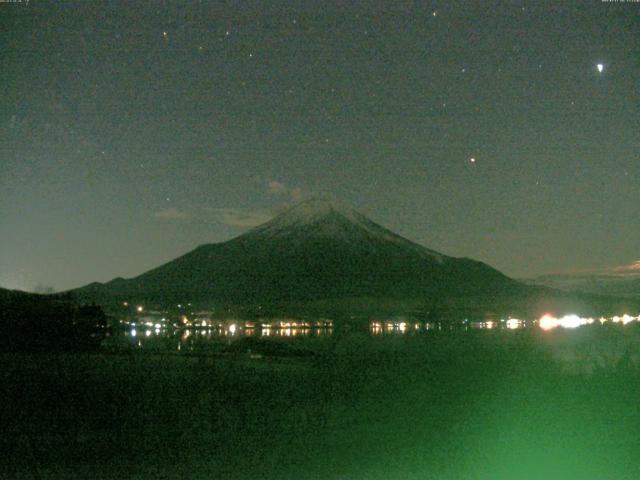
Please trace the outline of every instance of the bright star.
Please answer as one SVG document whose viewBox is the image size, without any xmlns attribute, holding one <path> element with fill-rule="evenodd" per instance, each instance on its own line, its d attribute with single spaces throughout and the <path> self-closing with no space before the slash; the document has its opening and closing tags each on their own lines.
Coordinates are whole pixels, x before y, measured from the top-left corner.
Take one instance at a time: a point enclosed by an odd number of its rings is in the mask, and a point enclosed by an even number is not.
<svg viewBox="0 0 640 480">
<path fill-rule="evenodd" d="M 597 69 L 599 73 L 602 73 L 604 69 L 604 65 L 600 63 L 598 64 L 597 65 Z"/>
</svg>

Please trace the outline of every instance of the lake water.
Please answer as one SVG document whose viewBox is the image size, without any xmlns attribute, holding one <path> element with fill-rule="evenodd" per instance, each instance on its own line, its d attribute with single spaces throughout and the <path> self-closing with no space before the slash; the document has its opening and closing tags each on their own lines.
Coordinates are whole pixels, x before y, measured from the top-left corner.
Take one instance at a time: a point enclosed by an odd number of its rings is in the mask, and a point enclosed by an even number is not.
<svg viewBox="0 0 640 480">
<path fill-rule="evenodd" d="M 103 345 L 110 349 L 133 349 L 157 351 L 192 352 L 214 353 L 222 351 L 244 339 L 253 338 L 267 340 L 271 339 L 285 341 L 289 339 L 305 337 L 330 337 L 333 333 L 333 326 L 329 323 L 318 326 L 307 325 L 263 327 L 257 324 L 236 321 L 211 326 L 185 327 L 176 327 L 159 323 L 139 323 L 125 325 L 113 335 L 105 340 Z"/>
<path fill-rule="evenodd" d="M 310 321 L 274 321 L 267 323 L 230 320 L 197 326 L 177 327 L 160 321 L 132 322 L 122 322 L 123 329 L 111 339 L 111 345 L 144 349 L 192 350 L 206 346 L 229 345 L 242 339 L 251 338 L 279 341 L 300 338 L 326 338 L 334 335 L 334 324 L 332 320 L 321 319 Z M 457 325 L 423 322 L 411 322 L 403 320 L 391 320 L 381 321 L 375 320 L 352 330 L 362 333 L 366 331 L 373 337 L 382 336 L 398 336 L 426 334 L 439 331 L 456 331 L 524 328 L 527 324 L 522 321 L 491 322 L 470 322 Z"/>
<path fill-rule="evenodd" d="M 327 319 L 303 320 L 290 319 L 267 321 L 222 320 L 218 321 L 202 321 L 198 325 L 180 326 L 168 322 L 163 318 L 155 319 L 147 318 L 120 320 L 120 327 L 115 334 L 104 342 L 107 348 L 184 352 L 199 351 L 210 352 L 223 351 L 244 339 L 255 339 L 263 342 L 271 340 L 281 343 L 296 339 L 311 338 L 319 339 L 332 337 L 335 333 L 334 321 Z M 395 336 L 428 336 L 439 333 L 460 333 L 478 331 L 507 331 L 529 329 L 551 330 L 556 329 L 578 329 L 586 325 L 612 323 L 623 326 L 632 322 L 636 323 L 639 317 L 627 315 L 595 319 L 569 315 L 557 318 L 546 315 L 537 320 L 526 320 L 513 318 L 479 321 L 470 321 L 466 319 L 453 323 L 419 322 L 403 319 L 373 320 L 359 323 L 359 327 L 350 326 L 349 331 L 366 332 L 372 337 Z"/>
</svg>

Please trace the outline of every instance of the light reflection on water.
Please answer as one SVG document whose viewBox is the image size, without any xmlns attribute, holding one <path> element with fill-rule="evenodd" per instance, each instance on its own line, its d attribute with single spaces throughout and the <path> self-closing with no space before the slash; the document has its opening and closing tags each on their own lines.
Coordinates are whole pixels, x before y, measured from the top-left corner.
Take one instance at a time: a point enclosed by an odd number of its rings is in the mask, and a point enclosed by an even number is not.
<svg viewBox="0 0 640 480">
<path fill-rule="evenodd" d="M 192 350 L 194 346 L 211 345 L 230 345 L 234 341 L 247 337 L 267 339 L 317 337 L 327 337 L 333 335 L 333 322 L 329 320 L 306 321 L 300 320 L 284 320 L 269 322 L 230 321 L 222 322 L 200 322 L 194 327 L 180 327 L 166 323 L 123 321 L 124 334 L 119 337 L 125 344 L 151 348 L 179 350 Z M 548 314 L 534 320 L 527 320 L 515 318 L 476 320 L 465 319 L 456 323 L 423 322 L 413 321 L 402 317 L 398 319 L 373 320 L 368 323 L 368 330 L 371 336 L 404 336 L 436 331 L 515 330 L 529 328 L 538 328 L 544 330 L 552 330 L 558 328 L 573 329 L 583 325 L 611 323 L 625 325 L 640 320 L 640 316 L 636 317 L 626 314 L 620 316 L 604 317 L 597 319 L 580 317 L 576 315 L 566 315 L 558 318 Z"/>
<path fill-rule="evenodd" d="M 249 337 L 264 338 L 327 337 L 333 334 L 333 326 L 299 326 L 293 327 L 289 325 L 284 327 L 267 325 L 261 326 L 247 326 L 236 323 L 232 324 L 212 327 L 183 328 L 163 327 L 158 328 L 141 325 L 129 326 L 118 336 L 113 340 L 124 340 L 124 345 L 132 345 L 141 348 L 148 348 L 158 350 L 171 350 L 184 351 L 193 350 L 195 346 L 212 345 L 229 345 L 236 340 Z M 122 341 L 114 343 L 123 345 Z"/>
<path fill-rule="evenodd" d="M 572 329 L 596 323 L 602 324 L 609 323 L 626 325 L 632 322 L 640 321 L 640 315 L 636 317 L 626 314 L 620 316 L 600 317 L 597 321 L 592 318 L 570 314 L 557 318 L 546 313 L 538 319 L 530 320 L 514 318 L 481 320 L 471 321 L 467 319 L 456 323 L 422 322 L 410 322 L 405 320 L 393 321 L 385 321 L 375 320 L 370 322 L 369 329 L 371 335 L 376 336 L 391 334 L 398 334 L 402 335 L 415 332 L 434 330 L 466 331 L 473 330 L 515 330 L 529 328 L 539 328 L 543 330 L 551 330 L 559 327 L 567 329 Z"/>
</svg>

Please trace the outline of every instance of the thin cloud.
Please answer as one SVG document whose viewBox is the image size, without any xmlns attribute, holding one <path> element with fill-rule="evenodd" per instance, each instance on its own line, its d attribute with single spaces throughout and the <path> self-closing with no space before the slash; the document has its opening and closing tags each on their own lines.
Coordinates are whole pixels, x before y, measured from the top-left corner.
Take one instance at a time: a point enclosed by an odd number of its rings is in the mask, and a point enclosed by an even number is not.
<svg viewBox="0 0 640 480">
<path fill-rule="evenodd" d="M 301 201 L 308 196 L 306 194 L 300 187 L 290 187 L 284 183 L 274 180 L 270 180 L 267 184 L 267 193 L 270 195 L 284 197 L 285 201 L 288 205 L 289 202 L 297 203 Z"/>
<path fill-rule="evenodd" d="M 268 212 L 262 211 L 249 211 L 231 208 L 213 208 L 211 210 L 217 221 L 227 225 L 241 227 L 253 227 L 261 224 L 271 219 L 274 216 Z"/>
<path fill-rule="evenodd" d="M 606 276 L 629 277 L 640 277 L 640 260 L 638 260 L 626 265 L 612 266 L 593 269 L 571 270 L 560 273 L 569 275 L 586 276 Z"/>
<path fill-rule="evenodd" d="M 287 186 L 284 183 L 272 180 L 268 182 L 268 193 L 272 195 L 283 195 L 287 194 L 288 190 Z"/>
<path fill-rule="evenodd" d="M 152 215 L 156 218 L 164 219 L 169 220 L 184 220 L 189 218 L 188 214 L 174 207 L 164 209 L 157 212 Z"/>
<path fill-rule="evenodd" d="M 619 266 L 614 267 L 611 269 L 615 274 L 624 276 L 629 275 L 640 275 L 640 260 L 636 260 L 636 261 L 631 263 L 631 264 Z"/>
</svg>

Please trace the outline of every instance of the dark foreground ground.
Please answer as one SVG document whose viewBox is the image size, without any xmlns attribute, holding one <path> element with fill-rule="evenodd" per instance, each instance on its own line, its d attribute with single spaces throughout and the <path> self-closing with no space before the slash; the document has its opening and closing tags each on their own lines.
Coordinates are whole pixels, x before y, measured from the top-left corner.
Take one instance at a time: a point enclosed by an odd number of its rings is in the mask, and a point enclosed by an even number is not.
<svg viewBox="0 0 640 480">
<path fill-rule="evenodd" d="M 301 339 L 295 346 L 296 355 L 251 359 L 243 353 L 230 358 L 140 354 L 3 354 L 0 412 L 2 449 L 0 477 L 4 478 L 153 479 L 486 479 L 611 480 L 640 478 L 640 373 L 628 351 L 613 357 L 592 346 L 624 334 L 595 329 L 581 332 L 512 332 L 381 338 L 357 335 L 327 339 Z M 559 343 L 584 352 L 585 337 L 591 345 L 588 355 L 601 355 L 586 368 L 565 365 L 557 360 Z M 636 330 L 626 330 L 625 339 L 640 336 Z M 565 351 L 560 356 L 576 359 L 576 354 Z"/>
</svg>

